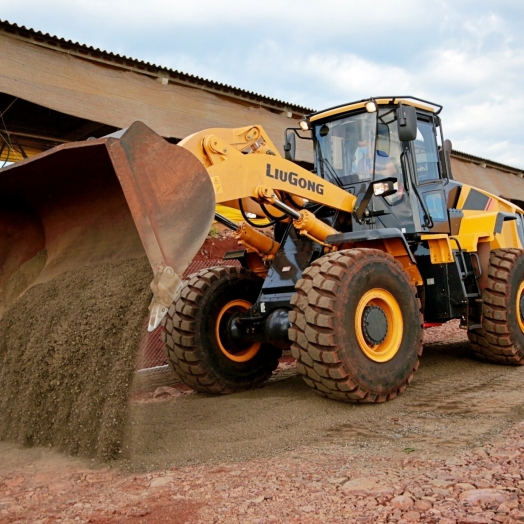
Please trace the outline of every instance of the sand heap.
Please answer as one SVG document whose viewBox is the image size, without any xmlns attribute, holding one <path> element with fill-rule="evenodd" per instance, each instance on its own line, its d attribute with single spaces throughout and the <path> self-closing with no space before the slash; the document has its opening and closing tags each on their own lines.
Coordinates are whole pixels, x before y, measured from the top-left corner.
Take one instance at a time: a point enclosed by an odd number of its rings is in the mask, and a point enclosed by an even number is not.
<svg viewBox="0 0 524 524">
<path fill-rule="evenodd" d="M 143 331 L 150 295 L 151 270 L 145 258 L 102 265 L 68 273 L 52 281 L 32 288 L 8 310 L 0 322 L 0 440 L 10 440 L 22 445 L 52 446 L 71 454 L 110 460 L 120 456 L 128 411 L 128 395 L 132 380 L 137 349 Z"/>
</svg>

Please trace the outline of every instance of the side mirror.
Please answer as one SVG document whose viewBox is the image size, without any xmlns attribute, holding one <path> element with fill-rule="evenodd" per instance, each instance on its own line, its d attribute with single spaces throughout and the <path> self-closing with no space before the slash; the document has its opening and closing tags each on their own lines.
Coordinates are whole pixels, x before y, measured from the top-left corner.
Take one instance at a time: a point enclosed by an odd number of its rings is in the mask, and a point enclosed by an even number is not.
<svg viewBox="0 0 524 524">
<path fill-rule="evenodd" d="M 354 210 L 355 216 L 358 222 L 361 221 L 373 196 L 383 196 L 385 197 L 394 194 L 398 189 L 398 179 L 395 177 L 389 177 L 373 181 L 369 184 L 365 194 L 357 208 Z"/>
<path fill-rule="evenodd" d="M 378 181 L 373 183 L 373 190 L 374 196 L 382 196 L 384 197 L 392 195 L 398 191 L 398 182 L 395 180 L 388 180 L 386 181 Z"/>
<path fill-rule="evenodd" d="M 286 159 L 291 161 L 295 161 L 296 151 L 296 137 L 294 131 L 287 129 L 286 131 L 284 148 L 284 154 Z"/>
<path fill-rule="evenodd" d="M 447 159 L 448 158 L 449 160 L 452 150 L 452 142 L 448 139 L 447 138 L 444 142 L 444 151 Z"/>
<path fill-rule="evenodd" d="M 453 176 L 451 170 L 451 159 L 452 145 L 451 140 L 447 139 L 444 142 L 443 152 L 444 154 L 444 162 L 446 173 L 446 177 L 449 179 L 453 179 Z"/>
<path fill-rule="evenodd" d="M 399 141 L 412 141 L 416 139 L 417 135 L 417 116 L 415 107 L 401 104 L 400 102 L 397 112 L 397 116 L 399 137 Z"/>
<path fill-rule="evenodd" d="M 453 179 L 450 171 L 451 161 L 450 157 L 452 149 L 452 145 L 450 139 L 445 139 L 443 147 L 439 147 L 439 157 L 444 178 Z"/>
</svg>

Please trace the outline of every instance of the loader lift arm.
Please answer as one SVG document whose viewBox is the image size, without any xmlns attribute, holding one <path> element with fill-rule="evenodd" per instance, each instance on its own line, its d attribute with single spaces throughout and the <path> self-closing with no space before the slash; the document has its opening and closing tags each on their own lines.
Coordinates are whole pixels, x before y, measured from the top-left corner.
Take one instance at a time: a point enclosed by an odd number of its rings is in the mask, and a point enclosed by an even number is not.
<svg viewBox="0 0 524 524">
<path fill-rule="evenodd" d="M 319 176 L 304 169 L 279 155 L 275 146 L 261 126 L 256 125 L 237 129 L 213 128 L 193 134 L 181 141 L 178 145 L 191 152 L 205 166 L 213 184 L 217 203 L 238 207 L 238 200 L 242 198 L 245 209 L 264 216 L 258 205 L 249 200 L 268 198 L 269 192 L 263 191 L 261 187 L 267 187 L 275 191 L 281 191 L 346 212 L 352 212 L 357 199 L 351 194 L 329 183 Z"/>
</svg>

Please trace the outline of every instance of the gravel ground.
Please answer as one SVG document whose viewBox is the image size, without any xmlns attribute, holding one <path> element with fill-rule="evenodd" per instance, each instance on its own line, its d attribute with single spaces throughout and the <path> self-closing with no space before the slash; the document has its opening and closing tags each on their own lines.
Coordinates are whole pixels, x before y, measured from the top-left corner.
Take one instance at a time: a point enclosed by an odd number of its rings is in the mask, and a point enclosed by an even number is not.
<svg viewBox="0 0 524 524">
<path fill-rule="evenodd" d="M 365 452 L 337 446 L 319 449 L 307 447 L 269 459 L 209 466 L 188 466 L 146 474 L 128 475 L 109 469 L 90 470 L 83 465 L 43 451 L 30 451 L 16 461 L 16 467 L 2 466 L 0 505 L 0 523 L 28 522 L 35 523 L 67 522 L 94 523 L 227 523 L 260 524 L 271 523 L 408 522 L 464 523 L 523 522 L 524 424 L 520 423 L 486 445 L 445 459 L 421 459 L 410 453 L 403 458 L 378 455 L 371 457 Z M 4 445 L 0 450 L 4 456 L 11 451 L 18 452 Z"/>
<path fill-rule="evenodd" d="M 0 444 L 0 523 L 201 523 L 262 524 L 271 523 L 410 522 L 459 523 L 524 522 L 524 413 L 521 393 L 524 369 L 482 364 L 470 359 L 463 332 L 453 323 L 426 331 L 426 351 L 412 385 L 397 400 L 377 406 L 351 406 L 315 397 L 296 375 L 291 361 L 285 361 L 271 383 L 261 390 L 218 398 L 195 394 L 173 383 L 171 390 L 153 392 L 134 399 L 131 408 L 134 418 L 127 458 L 109 467 L 68 457 L 41 448 L 21 449 L 11 444 Z"/>
</svg>

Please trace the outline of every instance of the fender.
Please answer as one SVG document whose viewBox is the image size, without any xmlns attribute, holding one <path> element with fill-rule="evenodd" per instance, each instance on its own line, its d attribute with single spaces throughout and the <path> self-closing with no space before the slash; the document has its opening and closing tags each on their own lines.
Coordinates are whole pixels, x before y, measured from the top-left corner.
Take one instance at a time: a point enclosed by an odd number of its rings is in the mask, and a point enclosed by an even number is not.
<svg viewBox="0 0 524 524">
<path fill-rule="evenodd" d="M 388 253 L 401 263 L 404 269 L 409 275 L 412 284 L 419 286 L 423 284 L 423 280 L 418 268 L 413 254 L 411 251 L 403 233 L 398 228 L 386 228 L 375 230 L 368 230 L 335 234 L 331 235 L 326 238 L 325 242 L 333 245 L 337 245 L 340 249 L 356 247 L 355 244 L 359 247 L 379 249 Z"/>
</svg>

